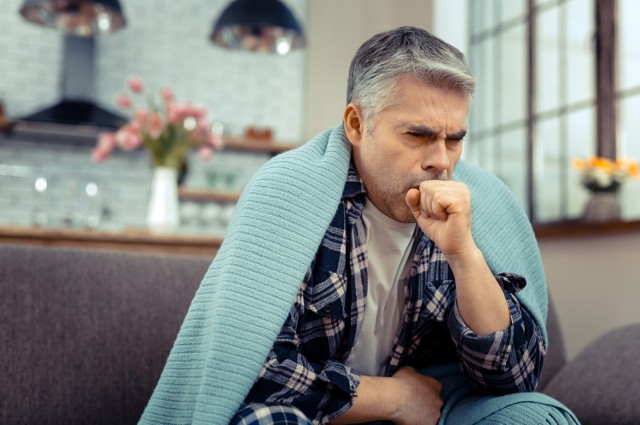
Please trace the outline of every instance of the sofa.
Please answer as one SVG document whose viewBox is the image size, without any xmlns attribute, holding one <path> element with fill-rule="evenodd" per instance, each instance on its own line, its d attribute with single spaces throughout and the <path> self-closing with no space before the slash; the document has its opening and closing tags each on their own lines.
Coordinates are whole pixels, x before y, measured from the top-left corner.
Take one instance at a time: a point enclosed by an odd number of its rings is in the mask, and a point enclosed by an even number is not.
<svg viewBox="0 0 640 425">
<path fill-rule="evenodd" d="M 0 244 L 0 424 L 136 424 L 153 390 L 188 307 L 212 258 Z M 617 329 L 596 340 L 571 361 L 567 361 L 557 317 L 551 303 L 548 320 L 549 350 L 539 389 L 564 403 L 574 411 L 583 424 L 640 424 L 640 324 Z"/>
</svg>

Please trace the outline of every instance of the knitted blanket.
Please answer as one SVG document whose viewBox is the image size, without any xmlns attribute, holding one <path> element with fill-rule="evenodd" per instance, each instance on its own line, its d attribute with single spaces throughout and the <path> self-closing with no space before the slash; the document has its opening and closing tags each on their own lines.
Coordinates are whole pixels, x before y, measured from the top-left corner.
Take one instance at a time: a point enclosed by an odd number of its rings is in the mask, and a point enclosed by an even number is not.
<svg viewBox="0 0 640 425">
<path fill-rule="evenodd" d="M 350 160 L 351 150 L 342 125 L 326 131 L 304 145 L 276 157 L 263 166 L 244 190 L 228 228 L 224 242 L 204 277 L 180 330 L 161 377 L 141 419 L 140 424 L 166 423 L 177 424 L 227 424 L 252 386 L 288 314 L 300 285 L 340 201 Z M 517 295 L 544 330 L 547 308 L 546 283 L 537 244 L 527 218 L 508 190 L 498 179 L 460 160 L 453 176 L 469 186 L 472 196 L 474 238 L 492 270 L 514 272 L 525 276 L 529 284 Z M 516 401 L 524 401 L 543 395 L 517 394 Z M 557 408 L 563 407 L 550 399 L 546 400 Z"/>
</svg>

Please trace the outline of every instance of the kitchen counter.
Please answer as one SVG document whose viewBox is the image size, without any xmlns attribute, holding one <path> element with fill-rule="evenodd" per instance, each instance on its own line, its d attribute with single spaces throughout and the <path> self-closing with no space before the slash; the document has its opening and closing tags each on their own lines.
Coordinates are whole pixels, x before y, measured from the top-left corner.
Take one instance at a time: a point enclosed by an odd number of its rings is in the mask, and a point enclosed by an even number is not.
<svg viewBox="0 0 640 425">
<path fill-rule="evenodd" d="M 180 255 L 195 255 L 213 258 L 217 252 L 223 241 L 222 237 L 171 234 L 153 234 L 145 230 L 135 229 L 130 229 L 123 232 L 113 232 L 73 229 L 36 228 L 22 227 L 0 227 L 0 243 L 22 244 L 61 247 L 67 247 L 142 252 L 162 253 Z"/>
<path fill-rule="evenodd" d="M 6 243 L 96 249 L 105 249 L 138 252 L 152 252 L 179 255 L 194 255 L 214 257 L 223 241 L 223 237 L 177 234 L 153 234 L 143 229 L 129 229 L 123 232 L 112 232 L 77 229 L 14 227 L 0 226 L 0 243 Z M 626 234 L 632 232 L 640 232 L 640 220 L 635 221 L 620 221 L 604 223 L 586 223 L 578 221 L 539 225 L 535 227 L 536 237 L 540 240 L 581 237 L 594 237 L 617 234 Z"/>
</svg>

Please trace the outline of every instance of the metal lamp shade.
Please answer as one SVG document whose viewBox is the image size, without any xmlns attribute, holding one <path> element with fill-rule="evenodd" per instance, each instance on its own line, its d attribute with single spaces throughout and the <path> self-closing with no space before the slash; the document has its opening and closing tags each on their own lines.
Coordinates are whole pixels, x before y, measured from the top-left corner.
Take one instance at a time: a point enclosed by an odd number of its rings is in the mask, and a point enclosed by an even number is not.
<svg viewBox="0 0 640 425">
<path fill-rule="evenodd" d="M 68 34 L 87 37 L 102 33 L 117 31 L 125 26 L 125 20 L 121 6 L 118 0 L 25 0 L 20 10 L 20 14 L 29 21 L 39 25 L 61 29 Z"/>
<path fill-rule="evenodd" d="M 301 27 L 290 10 L 280 0 L 235 0 L 223 11 L 214 26 L 210 39 L 216 44 L 222 47 L 242 50 L 270 52 L 284 55 L 293 49 L 303 47 L 305 43 L 304 35 Z"/>
</svg>

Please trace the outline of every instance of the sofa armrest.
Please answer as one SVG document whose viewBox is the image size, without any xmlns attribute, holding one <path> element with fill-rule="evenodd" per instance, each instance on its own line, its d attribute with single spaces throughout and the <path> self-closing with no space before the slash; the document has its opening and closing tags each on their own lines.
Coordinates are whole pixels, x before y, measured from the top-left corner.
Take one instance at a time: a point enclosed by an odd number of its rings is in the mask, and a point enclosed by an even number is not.
<svg viewBox="0 0 640 425">
<path fill-rule="evenodd" d="M 588 346 L 554 375 L 543 391 L 563 403 L 572 410 L 584 425 L 595 424 L 640 424 L 640 405 L 637 398 L 640 393 L 640 362 L 638 358 L 640 351 L 640 323 L 615 329 L 602 336 Z"/>
</svg>

